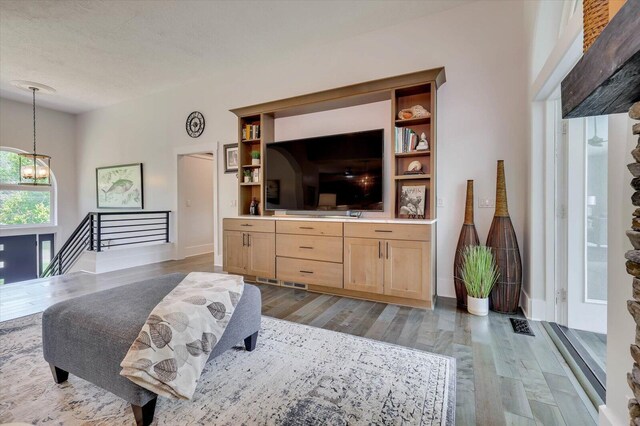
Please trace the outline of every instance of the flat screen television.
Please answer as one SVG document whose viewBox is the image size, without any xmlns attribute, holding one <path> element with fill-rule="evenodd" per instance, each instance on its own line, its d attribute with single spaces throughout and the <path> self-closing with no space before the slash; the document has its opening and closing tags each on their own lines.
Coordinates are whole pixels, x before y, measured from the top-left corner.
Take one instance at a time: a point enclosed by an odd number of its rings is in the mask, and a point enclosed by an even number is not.
<svg viewBox="0 0 640 426">
<path fill-rule="evenodd" d="M 374 130 L 270 143 L 266 145 L 265 164 L 265 190 L 266 210 L 315 211 L 383 211 L 383 181 L 384 135 L 383 129 Z"/>
</svg>

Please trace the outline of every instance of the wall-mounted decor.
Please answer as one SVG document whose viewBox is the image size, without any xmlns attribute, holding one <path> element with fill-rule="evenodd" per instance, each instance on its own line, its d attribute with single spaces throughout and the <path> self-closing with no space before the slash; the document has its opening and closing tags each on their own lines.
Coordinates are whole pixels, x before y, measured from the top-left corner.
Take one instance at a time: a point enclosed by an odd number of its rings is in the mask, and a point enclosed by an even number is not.
<svg viewBox="0 0 640 426">
<path fill-rule="evenodd" d="M 490 295 L 491 309 L 498 312 L 512 314 L 517 313 L 522 282 L 522 264 L 516 235 L 508 211 L 506 186 L 503 160 L 499 160 L 497 166 L 496 211 L 488 235 L 486 245 L 492 248 L 500 276 Z"/>
<path fill-rule="evenodd" d="M 280 204 L 280 180 L 267 180 L 266 185 L 266 196 L 267 202 L 275 204 Z"/>
<path fill-rule="evenodd" d="M 197 138 L 203 133 L 205 126 L 205 120 L 203 114 L 197 111 L 193 111 L 187 118 L 186 123 L 186 131 L 189 136 L 193 138 Z"/>
<path fill-rule="evenodd" d="M 463 265 L 463 253 L 466 247 L 480 245 L 479 239 L 474 222 L 474 201 L 473 180 L 467 180 L 466 203 L 464 221 L 459 237 L 454 259 L 454 283 L 458 307 L 465 307 L 467 304 L 467 294 L 466 287 L 461 275 L 461 269 Z"/>
<path fill-rule="evenodd" d="M 238 144 L 228 144 L 224 146 L 225 169 L 225 173 L 234 173 L 238 171 Z"/>
<path fill-rule="evenodd" d="M 425 217 L 426 185 L 404 185 L 401 189 L 399 203 L 399 217 L 404 218 L 421 219 Z"/>
<path fill-rule="evenodd" d="M 129 164 L 96 168 L 96 182 L 97 208 L 103 208 L 132 209 L 143 209 L 143 168 L 142 163 Z"/>
</svg>

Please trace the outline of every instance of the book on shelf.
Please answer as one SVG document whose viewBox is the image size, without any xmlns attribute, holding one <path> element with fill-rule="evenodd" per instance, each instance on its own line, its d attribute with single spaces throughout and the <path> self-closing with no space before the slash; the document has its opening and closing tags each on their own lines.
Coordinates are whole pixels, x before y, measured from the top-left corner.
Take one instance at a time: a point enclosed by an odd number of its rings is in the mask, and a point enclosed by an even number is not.
<svg viewBox="0 0 640 426">
<path fill-rule="evenodd" d="M 405 127 L 395 127 L 395 153 L 402 153 L 415 152 L 419 141 L 419 135 L 415 132 L 409 128 Z"/>
<path fill-rule="evenodd" d="M 260 136 L 260 125 L 252 124 L 248 124 L 243 127 L 242 132 L 242 139 L 245 140 L 251 140 L 258 139 Z"/>
</svg>

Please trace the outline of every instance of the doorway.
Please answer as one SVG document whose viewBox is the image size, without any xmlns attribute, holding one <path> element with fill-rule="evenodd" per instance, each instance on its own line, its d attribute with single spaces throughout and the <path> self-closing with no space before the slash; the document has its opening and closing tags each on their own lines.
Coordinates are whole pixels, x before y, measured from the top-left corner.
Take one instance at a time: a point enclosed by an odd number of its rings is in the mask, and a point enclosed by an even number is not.
<svg viewBox="0 0 640 426">
<path fill-rule="evenodd" d="M 215 229 L 214 212 L 215 157 L 212 152 L 178 155 L 178 183 L 177 218 L 178 216 L 177 231 L 178 257 L 181 258 L 214 253 L 214 233 Z"/>
<path fill-rule="evenodd" d="M 562 120 L 560 113 L 560 102 L 555 103 L 555 163 L 554 172 L 556 213 L 555 217 L 556 323 L 548 324 L 548 330 L 574 372 L 591 398 L 599 404 L 603 402 L 606 394 L 607 298 L 607 251 L 608 117 L 596 117 Z"/>
</svg>

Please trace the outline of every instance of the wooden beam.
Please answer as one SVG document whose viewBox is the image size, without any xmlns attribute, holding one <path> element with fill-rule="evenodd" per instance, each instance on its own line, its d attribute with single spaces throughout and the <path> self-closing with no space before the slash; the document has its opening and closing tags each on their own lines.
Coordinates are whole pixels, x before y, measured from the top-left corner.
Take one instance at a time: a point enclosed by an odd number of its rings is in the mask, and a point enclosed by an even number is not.
<svg viewBox="0 0 640 426">
<path fill-rule="evenodd" d="M 598 38 L 563 81 L 561 85 L 562 113 L 563 118 L 573 118 L 626 112 L 633 103 L 640 100 L 640 0 L 628 0 L 602 32 Z"/>
<path fill-rule="evenodd" d="M 276 118 L 344 107 L 390 99 L 390 91 L 394 88 L 435 81 L 437 88 L 446 81 L 444 67 L 432 69 L 376 80 L 313 93 L 230 110 L 239 117 L 245 117 L 265 113 L 273 113 Z"/>
</svg>

